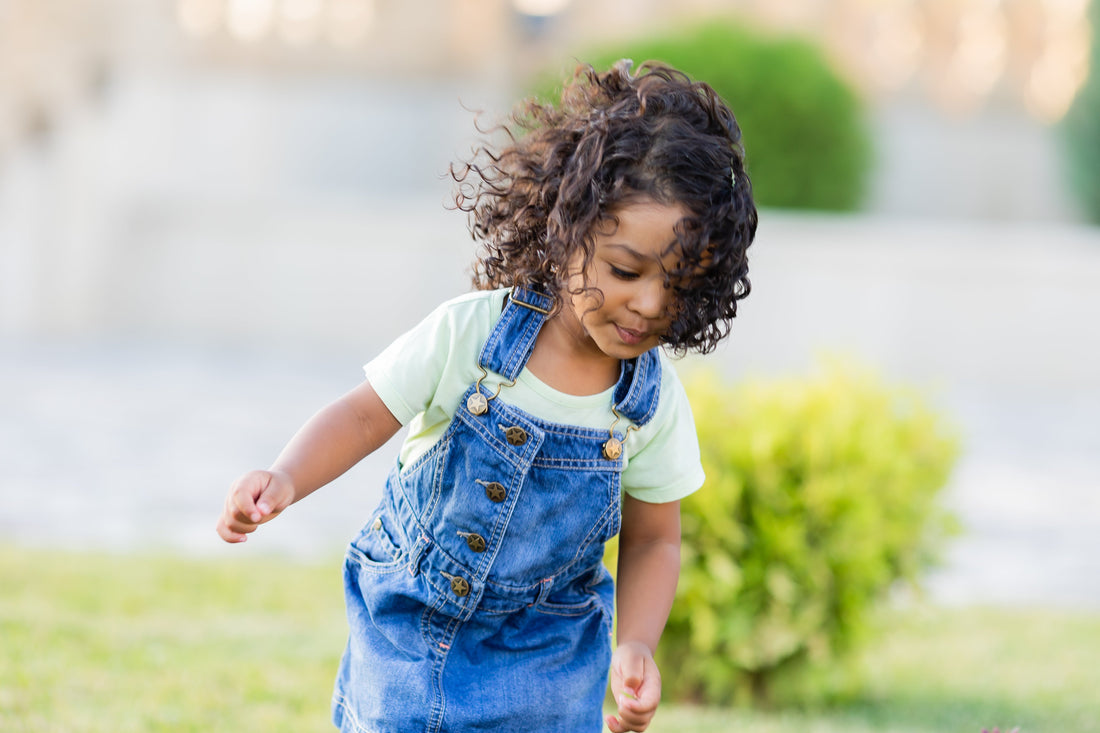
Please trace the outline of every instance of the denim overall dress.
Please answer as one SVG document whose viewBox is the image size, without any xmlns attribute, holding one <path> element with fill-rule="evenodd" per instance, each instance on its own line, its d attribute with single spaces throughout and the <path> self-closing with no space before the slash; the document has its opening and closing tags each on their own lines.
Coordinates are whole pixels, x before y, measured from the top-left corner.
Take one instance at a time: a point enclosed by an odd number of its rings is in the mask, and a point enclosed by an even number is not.
<svg viewBox="0 0 1100 733">
<path fill-rule="evenodd" d="M 344 732 L 529 731 L 602 731 L 602 708 L 609 670 L 613 583 L 602 563 L 604 543 L 619 532 L 621 455 L 603 449 L 610 436 L 621 442 L 622 432 L 551 423 L 507 404 L 477 381 L 464 394 L 445 435 L 423 456 L 389 476 L 381 504 L 348 548 L 344 571 L 350 636 L 338 673 L 333 702 L 334 723 Z M 551 302 L 545 295 L 516 288 L 480 353 L 479 365 L 513 382 L 525 365 Z M 613 395 L 616 413 L 638 425 L 648 422 L 656 412 L 661 376 L 656 350 L 623 364 Z"/>
</svg>

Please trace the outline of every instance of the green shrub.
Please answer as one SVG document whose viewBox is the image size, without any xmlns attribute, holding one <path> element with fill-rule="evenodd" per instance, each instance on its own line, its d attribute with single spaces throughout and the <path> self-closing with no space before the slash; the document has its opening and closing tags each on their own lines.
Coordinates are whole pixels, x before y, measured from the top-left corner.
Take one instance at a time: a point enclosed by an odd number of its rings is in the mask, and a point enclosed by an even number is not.
<svg viewBox="0 0 1100 733">
<path fill-rule="evenodd" d="M 1100 225 L 1100 44 L 1093 38 L 1091 55 L 1090 74 L 1085 85 L 1079 93 L 1065 120 L 1068 162 L 1071 182 L 1087 217 Z M 1094 36 L 1100 33 L 1100 2 L 1093 0 L 1091 14 Z"/>
<path fill-rule="evenodd" d="M 957 444 L 939 419 L 912 392 L 886 386 L 865 372 L 832 364 L 805 378 L 752 381 L 731 388 L 707 374 L 688 381 L 707 478 L 704 488 L 684 500 L 682 570 L 676 601 L 658 652 L 667 697 L 718 704 L 812 702 L 842 694 L 857 680 L 846 672 L 847 654 L 867 629 L 867 611 L 897 580 L 915 582 L 936 556 L 933 551 L 951 528 L 951 519 L 934 501 L 954 462 Z"/>
<path fill-rule="evenodd" d="M 852 90 L 830 67 L 819 48 L 809 41 L 791 37 L 769 37 L 726 21 L 713 20 L 704 25 L 662 35 L 615 42 L 569 55 L 548 75 L 556 81 L 571 75 L 577 58 L 603 71 L 620 58 L 663 61 L 712 86 L 733 109 L 741 127 L 747 155 L 747 165 L 757 203 L 761 206 L 849 211 L 860 206 L 869 174 L 871 145 L 864 125 L 862 105 Z M 557 98 L 547 91 L 544 98 Z"/>
</svg>

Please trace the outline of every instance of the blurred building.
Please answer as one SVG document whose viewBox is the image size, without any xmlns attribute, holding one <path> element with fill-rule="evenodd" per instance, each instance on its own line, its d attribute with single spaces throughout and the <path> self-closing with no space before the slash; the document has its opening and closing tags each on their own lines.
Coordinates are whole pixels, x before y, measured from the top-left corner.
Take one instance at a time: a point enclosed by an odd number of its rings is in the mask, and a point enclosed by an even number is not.
<svg viewBox="0 0 1100 733">
<path fill-rule="evenodd" d="M 256 253 L 294 250 L 288 233 L 325 232 L 317 249 L 360 246 L 369 236 L 401 237 L 405 209 L 427 198 L 434 209 L 447 196 L 446 167 L 475 141 L 473 109 L 503 113 L 529 74 L 568 48 L 728 13 L 774 29 L 814 35 L 870 100 L 879 163 L 869 209 L 876 214 L 1069 222 L 1075 218 L 1061 175 L 1055 124 L 1086 77 L 1089 39 L 1085 0 L 699 0 L 671 3 L 654 0 L 421 0 L 5 0 L 0 3 L 0 332 L 74 331 L 148 326 L 156 318 L 197 329 L 224 324 L 215 311 L 200 317 L 203 303 L 231 296 L 233 281 Z M 182 301 L 167 312 L 163 292 L 174 290 Z"/>
<path fill-rule="evenodd" d="M 359 379 L 358 366 L 442 298 L 469 287 L 464 270 L 473 246 L 459 214 L 446 210 L 449 162 L 468 154 L 476 138 L 474 110 L 486 110 L 485 125 L 505 112 L 530 72 L 569 49 L 728 12 L 775 30 L 812 34 L 867 97 L 878 160 L 867 215 L 844 217 L 765 212 L 751 255 L 754 287 L 730 338 L 714 358 L 728 375 L 802 370 L 820 348 L 867 360 L 890 378 L 930 387 L 963 429 L 967 450 L 950 493 L 971 533 L 940 583 L 939 598 L 1100 603 L 1100 434 L 1100 343 L 1087 337 L 1100 317 L 1100 229 L 1079 226 L 1062 178 L 1057 122 L 1085 78 L 1089 35 L 1082 0 L 234 0 L 0 0 L 0 370 L 1 534 L 69 547 L 91 538 L 210 547 L 209 511 L 244 460 L 264 462 L 306 412 Z M 364 501 L 362 486 L 380 486 L 390 459 L 373 463 L 376 479 L 310 501 L 311 521 L 276 526 L 289 547 L 326 547 Z"/>
</svg>

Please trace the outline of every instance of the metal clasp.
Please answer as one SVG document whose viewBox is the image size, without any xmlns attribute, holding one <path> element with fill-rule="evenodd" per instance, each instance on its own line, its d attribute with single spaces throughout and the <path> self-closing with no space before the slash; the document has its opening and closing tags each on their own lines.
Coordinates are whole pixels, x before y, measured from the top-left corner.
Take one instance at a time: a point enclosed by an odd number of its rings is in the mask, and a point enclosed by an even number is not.
<svg viewBox="0 0 1100 733">
<path fill-rule="evenodd" d="M 481 393 L 480 388 L 481 383 L 488 375 L 487 370 L 480 364 L 477 365 L 482 375 L 475 384 L 475 391 L 468 397 L 466 405 L 469 412 L 474 415 L 484 415 L 488 410 L 488 401 L 496 398 L 504 387 L 510 387 L 515 385 L 516 381 L 515 378 L 509 382 L 502 382 L 498 384 L 495 393 L 488 397 Z"/>
</svg>

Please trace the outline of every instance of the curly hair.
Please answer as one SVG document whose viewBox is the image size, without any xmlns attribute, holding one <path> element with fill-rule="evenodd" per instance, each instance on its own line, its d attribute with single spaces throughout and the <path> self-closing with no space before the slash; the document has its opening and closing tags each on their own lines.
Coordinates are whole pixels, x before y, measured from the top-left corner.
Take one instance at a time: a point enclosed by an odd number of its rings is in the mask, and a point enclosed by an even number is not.
<svg viewBox="0 0 1100 733">
<path fill-rule="evenodd" d="M 686 74 L 657 62 L 644 62 L 635 76 L 627 59 L 601 74 L 586 64 L 578 67 L 556 106 L 526 99 L 512 113 L 507 145 L 497 153 L 486 144 L 474 150 L 474 159 L 450 171 L 457 184 L 455 206 L 468 214 L 472 237 L 481 244 L 473 270 L 473 284 L 480 289 L 521 286 L 543 291 L 554 299 L 554 310 L 560 309 L 571 260 L 581 252 L 586 273 L 594 252 L 593 236 L 602 223 L 615 220 L 615 210 L 646 197 L 666 206 L 680 204 L 690 213 L 676 225 L 677 267 L 665 273 L 666 286 L 673 289 L 671 325 L 660 341 L 678 353 L 712 351 L 729 332 L 739 301 L 750 293 L 746 251 L 756 233 L 757 215 L 745 166 L 740 129 L 731 110 L 706 83 L 692 81 Z"/>
</svg>

